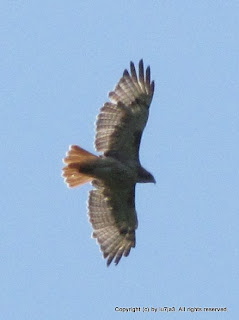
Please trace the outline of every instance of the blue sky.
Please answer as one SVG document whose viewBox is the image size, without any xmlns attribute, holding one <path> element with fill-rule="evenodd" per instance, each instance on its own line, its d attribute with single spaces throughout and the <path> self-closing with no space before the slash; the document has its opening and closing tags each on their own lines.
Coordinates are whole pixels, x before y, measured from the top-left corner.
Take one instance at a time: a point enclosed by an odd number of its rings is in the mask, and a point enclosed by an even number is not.
<svg viewBox="0 0 239 320">
<path fill-rule="evenodd" d="M 0 266 L 1 288 L 1 320 L 79 319 L 209 319 L 236 319 L 238 315 L 238 265 L 239 257 L 238 250 L 239 130 L 238 93 L 239 1 L 99 1 L 1 1 L 0 3 L 1 39 L 0 64 L 1 130 L 1 262 Z M 136 192 L 136 205 L 139 223 L 136 248 L 116 266 L 106 267 L 95 241 L 90 238 L 91 230 L 86 213 L 86 202 L 90 184 L 73 190 L 66 188 L 61 177 L 62 159 L 70 144 L 77 144 L 93 153 L 94 121 L 99 109 L 131 60 L 137 63 L 143 57 L 146 65 L 150 64 L 156 87 L 148 124 L 144 133 L 140 152 L 142 165 L 154 174 L 158 184 L 138 185 Z M 166 307 L 226 307 L 228 312 L 174 312 L 142 313 L 142 307 Z M 141 311 L 136 313 L 115 312 L 115 307 L 141 307 Z"/>
</svg>

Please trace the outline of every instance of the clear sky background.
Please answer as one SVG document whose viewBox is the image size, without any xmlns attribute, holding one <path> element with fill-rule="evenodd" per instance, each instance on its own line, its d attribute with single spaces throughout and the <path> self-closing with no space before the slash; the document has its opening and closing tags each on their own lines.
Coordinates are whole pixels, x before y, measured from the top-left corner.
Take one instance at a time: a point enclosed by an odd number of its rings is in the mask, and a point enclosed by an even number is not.
<svg viewBox="0 0 239 320">
<path fill-rule="evenodd" d="M 239 192 L 239 96 L 238 91 L 239 1 L 209 1 L 141 1 L 39 1 L 13 0 L 0 3 L 1 44 L 0 57 L 0 78 L 1 200 L 1 213 L 0 313 L 3 320 L 31 320 L 54 319 L 60 320 L 99 319 L 238 319 L 239 276 L 238 230 Z M 136 204 L 139 223 L 136 248 L 116 266 L 107 267 L 94 240 L 90 238 L 91 230 L 86 213 L 86 202 L 90 184 L 74 190 L 67 189 L 61 177 L 62 159 L 70 144 L 77 144 L 93 152 L 94 122 L 99 109 L 131 60 L 137 63 L 143 57 L 146 65 L 150 64 L 156 87 L 148 124 L 144 133 L 140 151 L 142 164 L 156 177 L 157 184 L 137 185 Z M 227 307 L 227 312 L 178 312 L 142 313 L 142 307 L 174 307 Z M 115 307 L 141 307 L 141 311 L 136 313 L 115 312 Z"/>
</svg>

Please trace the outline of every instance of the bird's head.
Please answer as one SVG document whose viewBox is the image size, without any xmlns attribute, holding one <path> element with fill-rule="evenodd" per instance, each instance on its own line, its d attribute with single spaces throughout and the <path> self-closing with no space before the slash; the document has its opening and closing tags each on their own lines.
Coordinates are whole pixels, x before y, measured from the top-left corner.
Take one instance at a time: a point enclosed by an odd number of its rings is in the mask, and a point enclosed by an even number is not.
<svg viewBox="0 0 239 320">
<path fill-rule="evenodd" d="M 144 183 L 156 183 L 156 181 L 153 175 L 145 169 L 142 167 L 140 167 L 138 171 L 138 177 L 137 182 Z"/>
</svg>

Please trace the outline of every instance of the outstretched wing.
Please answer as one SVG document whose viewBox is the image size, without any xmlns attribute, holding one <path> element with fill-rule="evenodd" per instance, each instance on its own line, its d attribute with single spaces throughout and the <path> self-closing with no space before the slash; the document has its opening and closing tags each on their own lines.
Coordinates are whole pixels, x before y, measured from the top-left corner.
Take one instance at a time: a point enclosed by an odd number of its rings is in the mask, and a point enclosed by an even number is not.
<svg viewBox="0 0 239 320">
<path fill-rule="evenodd" d="M 109 93 L 110 102 L 106 102 L 101 109 L 96 122 L 96 129 L 95 146 L 97 151 L 105 153 L 104 155 L 113 157 L 123 161 L 139 161 L 139 147 L 143 130 L 146 124 L 148 117 L 150 104 L 153 96 L 154 88 L 154 82 L 150 80 L 150 69 L 148 66 L 145 73 L 144 72 L 143 60 L 140 59 L 138 77 L 137 75 L 134 64 L 130 62 L 130 73 L 126 70 L 113 91 Z"/>
<path fill-rule="evenodd" d="M 93 228 L 92 236 L 96 238 L 103 253 L 104 258 L 107 258 L 107 265 L 108 267 L 113 260 L 117 265 L 122 256 L 128 256 L 129 253 L 132 247 L 135 247 L 135 230 L 137 227 L 137 218 L 135 208 L 135 185 L 127 186 L 123 189 L 110 188 L 97 180 L 93 181 L 93 185 L 96 189 L 90 191 L 89 195 L 88 210 L 89 219 Z"/>
</svg>

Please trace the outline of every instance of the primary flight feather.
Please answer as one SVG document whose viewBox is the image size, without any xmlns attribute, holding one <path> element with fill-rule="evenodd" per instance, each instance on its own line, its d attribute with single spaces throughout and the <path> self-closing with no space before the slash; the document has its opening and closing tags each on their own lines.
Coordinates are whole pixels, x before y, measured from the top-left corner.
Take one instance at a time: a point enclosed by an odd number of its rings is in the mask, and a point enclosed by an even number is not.
<svg viewBox="0 0 239 320">
<path fill-rule="evenodd" d="M 130 73 L 126 69 L 113 91 L 108 94 L 110 102 L 106 102 L 101 109 L 97 117 L 96 126 L 95 149 L 103 155 L 97 156 L 75 145 L 71 145 L 63 161 L 66 165 L 62 170 L 62 174 L 68 187 L 75 187 L 90 181 L 94 189 L 89 192 L 88 211 L 89 219 L 93 228 L 93 237 L 97 239 L 103 255 L 107 260 L 107 267 L 113 260 L 117 265 L 123 255 L 127 257 L 131 249 L 135 245 L 135 231 L 137 227 L 137 217 L 135 209 L 135 184 L 140 183 L 155 182 L 154 177 L 141 166 L 139 158 L 139 149 L 142 133 L 147 122 L 150 104 L 154 93 L 154 82 L 150 80 L 150 68 L 144 69 L 143 60 L 139 61 L 138 76 L 133 62 L 130 63 Z"/>
</svg>

